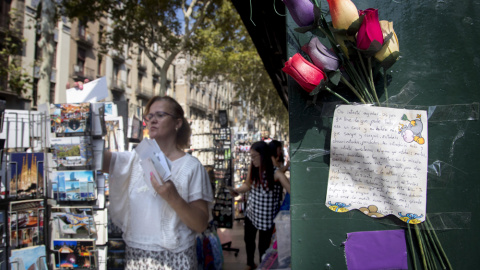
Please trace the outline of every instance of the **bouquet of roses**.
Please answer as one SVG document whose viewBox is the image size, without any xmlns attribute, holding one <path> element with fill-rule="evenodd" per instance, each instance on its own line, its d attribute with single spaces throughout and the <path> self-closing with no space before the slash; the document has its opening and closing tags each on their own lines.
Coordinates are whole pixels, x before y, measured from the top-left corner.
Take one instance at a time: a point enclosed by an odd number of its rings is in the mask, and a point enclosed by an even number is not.
<svg viewBox="0 0 480 270">
<path fill-rule="evenodd" d="M 375 86 L 374 75 L 383 70 L 385 95 L 388 100 L 386 73 L 388 69 L 399 59 L 399 46 L 397 37 L 393 29 L 393 22 L 379 21 L 378 9 L 357 10 L 355 4 L 349 0 L 328 0 L 331 22 L 327 22 L 319 4 L 318 0 L 313 3 L 309 0 L 283 0 L 293 19 L 299 27 L 294 30 L 303 33 L 311 31 L 314 35 L 310 42 L 302 46 L 302 50 L 311 61 L 307 60 L 299 52 L 289 59 L 282 70 L 295 79 L 303 89 L 313 95 L 325 90 L 333 94 L 348 104 L 350 102 L 333 89 L 341 83 L 350 89 L 359 101 L 363 103 L 380 104 Z M 325 38 L 328 42 L 330 50 L 317 37 Z"/>
</svg>

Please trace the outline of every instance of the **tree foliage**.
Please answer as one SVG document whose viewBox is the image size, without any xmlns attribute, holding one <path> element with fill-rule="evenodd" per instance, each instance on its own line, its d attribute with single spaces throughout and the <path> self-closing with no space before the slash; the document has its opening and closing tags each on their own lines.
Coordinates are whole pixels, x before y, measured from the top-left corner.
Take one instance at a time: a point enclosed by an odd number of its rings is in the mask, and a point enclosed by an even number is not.
<svg viewBox="0 0 480 270">
<path fill-rule="evenodd" d="M 205 27 L 198 32 L 199 37 L 205 45 L 198 54 L 200 60 L 197 65 L 190 70 L 199 80 L 217 80 L 222 79 L 233 83 L 237 91 L 238 98 L 246 101 L 251 108 L 259 112 L 268 119 L 269 118 L 277 119 L 281 126 L 288 130 L 288 112 L 280 99 L 257 51 L 240 17 L 229 1 L 224 1 L 222 5 L 216 10 L 216 15 L 205 20 Z"/>
<path fill-rule="evenodd" d="M 147 0 L 65 0 L 63 3 L 65 14 L 72 18 L 76 17 L 85 21 L 94 20 L 102 16 L 108 16 L 112 23 L 111 28 L 105 32 L 104 48 L 115 48 L 120 49 L 127 44 L 137 44 L 142 48 L 145 54 L 160 72 L 161 91 L 166 91 L 167 83 L 167 70 L 177 55 L 181 52 L 193 53 L 203 46 L 202 40 L 197 38 L 197 31 L 204 26 L 204 18 L 213 16 L 216 8 L 221 0 L 171 0 L 167 1 Z M 159 56 L 156 51 L 157 46 L 161 51 L 165 60 L 160 64 L 156 60 Z"/>
<path fill-rule="evenodd" d="M 21 65 L 21 62 L 19 58 L 23 45 L 27 41 L 22 38 L 22 34 L 19 27 L 15 26 L 17 19 L 15 11 L 14 9 L 10 14 L 9 28 L 3 30 L 2 40 L 0 50 L 0 82 L 0 90 L 5 91 L 9 90 L 21 96 L 27 92 L 27 90 L 31 88 L 33 81 L 33 77 L 27 73 Z"/>
</svg>

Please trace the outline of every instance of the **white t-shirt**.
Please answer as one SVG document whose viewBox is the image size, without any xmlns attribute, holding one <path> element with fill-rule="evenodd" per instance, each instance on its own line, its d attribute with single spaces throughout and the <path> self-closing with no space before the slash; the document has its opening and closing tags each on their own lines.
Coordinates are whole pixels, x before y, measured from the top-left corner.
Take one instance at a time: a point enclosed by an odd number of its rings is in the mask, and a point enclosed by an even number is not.
<svg viewBox="0 0 480 270">
<path fill-rule="evenodd" d="M 167 202 L 146 185 L 143 179 L 143 172 L 139 162 L 138 155 L 134 152 L 113 152 L 110 167 L 110 176 L 109 180 L 110 196 L 109 214 L 116 225 L 122 228 L 124 240 L 128 246 L 139 249 L 156 251 L 169 250 L 175 252 L 183 251 L 195 244 L 195 237 L 196 233 L 186 226 Z M 171 170 L 172 174 L 171 180 L 175 185 L 180 195 L 187 203 L 197 200 L 204 200 L 209 202 L 209 212 L 211 213 L 213 198 L 211 186 L 207 172 L 197 158 L 188 154 L 172 162 Z"/>
</svg>

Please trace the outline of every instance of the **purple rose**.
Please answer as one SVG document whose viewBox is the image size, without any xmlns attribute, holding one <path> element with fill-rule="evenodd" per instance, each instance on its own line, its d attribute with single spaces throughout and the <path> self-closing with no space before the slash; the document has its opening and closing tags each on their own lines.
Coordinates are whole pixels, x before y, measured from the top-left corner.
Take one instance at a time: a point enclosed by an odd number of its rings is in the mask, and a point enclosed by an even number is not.
<svg viewBox="0 0 480 270">
<path fill-rule="evenodd" d="M 315 66 L 319 67 L 322 71 L 333 71 L 338 69 L 339 65 L 339 60 L 335 53 L 328 49 L 319 41 L 317 37 L 315 37 L 310 40 L 310 42 L 302 46 L 302 50 L 308 54 Z"/>
<path fill-rule="evenodd" d="M 301 27 L 308 26 L 312 25 L 314 21 L 314 5 L 309 1 L 311 0 L 282 0 L 288 9 L 293 19 L 296 23 L 297 25 Z"/>
</svg>

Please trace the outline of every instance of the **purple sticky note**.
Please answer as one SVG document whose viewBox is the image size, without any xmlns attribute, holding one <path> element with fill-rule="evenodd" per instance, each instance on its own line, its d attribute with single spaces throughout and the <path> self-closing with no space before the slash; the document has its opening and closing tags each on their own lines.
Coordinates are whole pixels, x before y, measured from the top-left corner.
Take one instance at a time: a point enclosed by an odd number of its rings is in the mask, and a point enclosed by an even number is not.
<svg viewBox="0 0 480 270">
<path fill-rule="evenodd" d="M 345 250 L 348 270 L 363 270 L 386 269 L 408 269 L 406 242 L 404 230 L 386 230 L 382 231 L 369 231 L 348 233 L 345 243 Z"/>
</svg>

